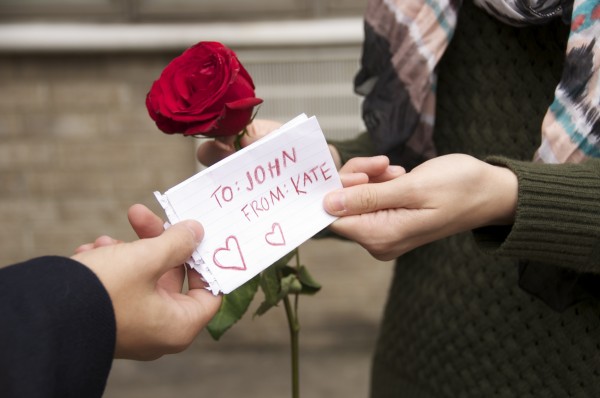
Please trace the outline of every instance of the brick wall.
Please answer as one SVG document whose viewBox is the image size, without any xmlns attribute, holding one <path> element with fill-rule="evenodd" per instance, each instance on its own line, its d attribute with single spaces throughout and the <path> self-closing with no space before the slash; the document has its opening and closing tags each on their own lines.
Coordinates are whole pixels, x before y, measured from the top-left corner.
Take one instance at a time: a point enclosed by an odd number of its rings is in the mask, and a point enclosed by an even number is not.
<svg viewBox="0 0 600 398">
<path fill-rule="evenodd" d="M 366 0 L 201 0 L 93 0 L 59 0 L 47 1 L 1 0 L 0 5 L 0 21 L 91 21 L 114 22 L 165 22 L 184 21 L 201 22 L 234 21 L 318 18 L 361 15 L 366 5 Z"/>
<path fill-rule="evenodd" d="M 135 238 L 126 218 L 127 208 L 135 203 L 143 203 L 162 216 L 163 212 L 154 199 L 153 191 L 164 191 L 197 171 L 195 156 L 196 138 L 165 135 L 158 130 L 147 114 L 145 96 L 152 82 L 171 59 L 181 52 L 157 51 L 145 53 L 16 53 L 0 54 L 0 218 L 4 225 L 0 232 L 0 266 L 45 254 L 69 255 L 79 244 L 91 241 L 103 234 L 126 240 Z M 352 80 L 357 68 L 360 49 L 357 45 L 333 48 L 245 49 L 236 51 L 253 77 L 257 87 L 257 95 L 265 100 L 260 109 L 259 117 L 286 121 L 302 112 L 317 116 L 327 138 L 342 139 L 357 134 L 362 127 L 359 115 L 359 98 L 352 93 Z"/>
<path fill-rule="evenodd" d="M 45 254 L 69 255 L 78 244 L 91 241 L 102 233 L 124 239 L 134 239 L 126 217 L 127 208 L 133 203 L 143 203 L 161 214 L 152 194 L 153 190 L 164 190 L 195 172 L 197 166 L 194 159 L 195 139 L 164 135 L 159 132 L 148 117 L 144 105 L 145 95 L 151 83 L 175 54 L 98 54 L 6 55 L 0 56 L 0 215 L 3 224 L 0 230 L 0 264 L 6 264 Z"/>
</svg>

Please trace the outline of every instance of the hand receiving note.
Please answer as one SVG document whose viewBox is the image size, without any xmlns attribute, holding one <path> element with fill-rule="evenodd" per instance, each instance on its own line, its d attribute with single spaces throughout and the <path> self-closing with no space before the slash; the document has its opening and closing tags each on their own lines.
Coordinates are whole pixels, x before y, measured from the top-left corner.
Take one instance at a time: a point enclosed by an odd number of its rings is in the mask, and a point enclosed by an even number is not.
<svg viewBox="0 0 600 398">
<path fill-rule="evenodd" d="M 323 198 L 327 192 L 341 187 L 341 183 L 325 139 L 316 118 L 300 115 L 266 137 L 239 151 L 161 194 L 155 193 L 171 224 L 187 219 L 196 219 L 204 226 L 205 238 L 187 263 L 202 275 L 215 295 L 219 292 L 228 293 L 238 287 L 337 219 L 325 212 L 322 206 Z"/>
</svg>

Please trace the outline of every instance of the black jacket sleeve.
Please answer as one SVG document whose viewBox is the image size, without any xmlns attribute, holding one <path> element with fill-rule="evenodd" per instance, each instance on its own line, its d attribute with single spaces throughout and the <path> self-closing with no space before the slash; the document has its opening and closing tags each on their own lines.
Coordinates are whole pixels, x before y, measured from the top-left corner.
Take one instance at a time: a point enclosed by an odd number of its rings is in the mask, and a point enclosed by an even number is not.
<svg viewBox="0 0 600 398">
<path fill-rule="evenodd" d="M 115 346 L 116 326 L 112 303 L 106 290 L 94 273 L 82 264 L 65 257 L 42 257 L 0 269 L 0 396 L 5 397 L 84 397 L 89 398 L 100 397 L 104 390 L 111 365 Z"/>
</svg>

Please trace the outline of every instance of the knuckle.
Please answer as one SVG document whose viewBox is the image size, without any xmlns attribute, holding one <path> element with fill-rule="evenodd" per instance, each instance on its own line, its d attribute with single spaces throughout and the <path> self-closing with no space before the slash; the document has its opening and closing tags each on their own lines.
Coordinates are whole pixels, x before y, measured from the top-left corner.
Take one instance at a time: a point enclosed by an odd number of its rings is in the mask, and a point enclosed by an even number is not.
<svg viewBox="0 0 600 398">
<path fill-rule="evenodd" d="M 359 198 L 359 205 L 362 210 L 369 210 L 377 208 L 377 202 L 378 204 L 377 196 L 373 189 L 367 186 L 367 189 L 363 190 Z"/>
</svg>

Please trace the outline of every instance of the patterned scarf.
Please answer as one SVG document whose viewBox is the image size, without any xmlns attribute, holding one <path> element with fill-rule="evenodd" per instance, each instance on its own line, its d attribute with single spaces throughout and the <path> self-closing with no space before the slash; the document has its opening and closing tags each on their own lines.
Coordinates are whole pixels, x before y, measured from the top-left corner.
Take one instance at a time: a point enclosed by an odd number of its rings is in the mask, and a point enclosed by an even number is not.
<svg viewBox="0 0 600 398">
<path fill-rule="evenodd" d="M 363 109 L 363 118 L 378 151 L 389 154 L 392 159 L 410 168 L 422 161 L 435 156 L 432 136 L 435 104 L 436 67 L 453 35 L 461 0 L 370 0 L 365 16 L 365 35 L 370 47 L 364 49 L 361 70 L 355 80 L 355 91 L 367 97 Z M 542 142 L 534 156 L 535 160 L 547 163 L 581 162 L 589 157 L 600 157 L 600 0 L 466 0 L 474 2 L 490 14 L 508 24 L 519 26 L 544 23 L 559 16 L 571 27 L 567 45 L 563 74 L 541 126 Z M 386 69 L 369 60 L 381 59 L 374 55 L 379 51 L 388 51 L 394 70 Z M 385 91 L 394 93 L 393 103 L 369 97 L 369 93 L 378 92 L 377 86 L 387 87 Z M 384 112 L 388 117 L 379 117 Z"/>
</svg>

